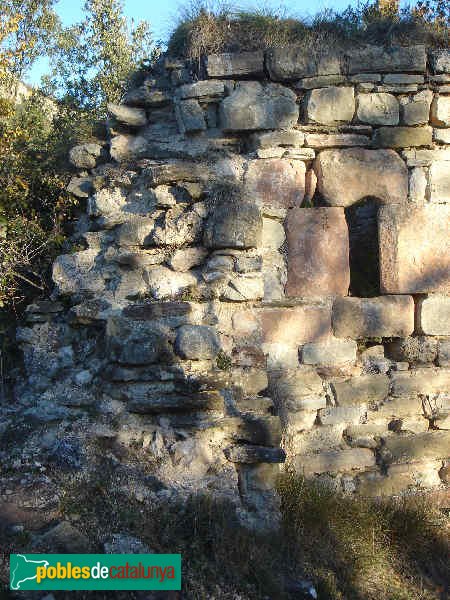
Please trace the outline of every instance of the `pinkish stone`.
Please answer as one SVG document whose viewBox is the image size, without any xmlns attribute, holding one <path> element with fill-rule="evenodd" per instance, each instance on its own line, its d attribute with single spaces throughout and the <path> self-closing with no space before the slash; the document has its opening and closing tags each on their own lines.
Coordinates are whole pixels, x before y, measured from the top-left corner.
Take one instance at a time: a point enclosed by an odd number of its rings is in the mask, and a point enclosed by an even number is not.
<svg viewBox="0 0 450 600">
<path fill-rule="evenodd" d="M 324 340 L 329 337 L 331 329 L 331 309 L 329 306 L 309 305 L 303 305 L 290 308 L 277 308 L 263 309 L 261 312 L 261 323 L 264 343 L 269 344 L 284 344 L 290 346 L 296 346 L 310 342 Z"/>
<path fill-rule="evenodd" d="M 380 276 L 382 293 L 405 294 L 435 292 L 450 293 L 450 205 L 430 205 L 419 207 L 382 206 L 379 213 Z"/>
<path fill-rule="evenodd" d="M 288 276 L 286 288 L 286 295 L 291 297 L 329 295 L 347 295 L 350 281 L 348 229 L 343 208 L 338 207 L 324 208 L 295 208 L 289 211 L 287 220 L 286 229 L 288 244 Z"/>
<path fill-rule="evenodd" d="M 275 208 L 288 208 L 300 205 L 303 200 L 305 192 L 305 164 L 301 161 L 273 158 L 271 159 L 264 159 L 254 160 L 250 162 L 245 177 L 245 183 L 250 195 L 254 200 L 258 201 L 264 206 Z"/>
</svg>

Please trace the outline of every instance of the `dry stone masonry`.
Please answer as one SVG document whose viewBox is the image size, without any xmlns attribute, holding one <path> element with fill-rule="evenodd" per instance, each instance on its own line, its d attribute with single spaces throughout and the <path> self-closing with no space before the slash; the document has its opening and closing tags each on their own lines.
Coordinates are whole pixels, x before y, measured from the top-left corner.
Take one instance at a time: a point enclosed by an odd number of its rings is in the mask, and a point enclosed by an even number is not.
<svg viewBox="0 0 450 600">
<path fill-rule="evenodd" d="M 166 57 L 117 105 L 110 105 L 109 141 L 74 147 L 69 158 L 78 170 L 68 189 L 87 205 L 73 237 L 73 249 L 56 260 L 53 269 L 55 289 L 52 301 L 42 301 L 28 307 L 26 325 L 18 330 L 28 377 L 16 387 L 16 395 L 25 415 L 39 430 L 43 440 L 63 438 L 69 426 L 83 441 L 109 437 L 126 447 L 139 447 L 164 487 L 179 490 L 207 489 L 217 494 L 239 494 L 244 507 L 275 518 L 274 482 L 282 464 L 346 492 L 373 496 L 443 488 L 448 484 L 450 440 L 450 52 L 420 46 L 388 48 L 367 46 L 344 52 L 307 53 L 301 48 L 276 48 L 270 51 L 207 56 L 201 66 Z"/>
</svg>

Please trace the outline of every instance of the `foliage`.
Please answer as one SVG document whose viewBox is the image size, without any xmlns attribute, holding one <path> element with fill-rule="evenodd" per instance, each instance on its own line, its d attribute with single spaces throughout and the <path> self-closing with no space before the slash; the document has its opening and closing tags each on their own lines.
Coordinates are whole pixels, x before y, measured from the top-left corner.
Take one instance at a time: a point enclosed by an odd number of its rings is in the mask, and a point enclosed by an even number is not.
<svg viewBox="0 0 450 600">
<path fill-rule="evenodd" d="M 54 67 L 52 73 L 45 81 L 47 91 L 59 97 L 67 104 L 76 108 L 94 112 L 102 117 L 105 113 L 107 102 L 115 102 L 119 101 L 127 81 L 139 65 L 145 65 L 153 56 L 152 40 L 148 23 L 144 21 L 129 25 L 123 13 L 123 6 L 120 0 L 86 0 L 84 10 L 85 18 L 82 22 L 59 31 L 51 50 Z"/>
<path fill-rule="evenodd" d="M 2 0 L 0 22 L 4 21 L 14 26 L 9 27 L 0 43 L 8 54 L 8 70 L 15 78 L 20 80 L 28 71 L 38 57 L 46 53 L 51 38 L 60 25 L 59 19 L 54 10 L 54 6 L 57 0 Z"/>
<path fill-rule="evenodd" d="M 309 20 L 287 15 L 285 11 L 271 11 L 263 8 L 245 12 L 228 5 L 194 0 L 181 14 L 180 20 L 168 43 L 168 50 L 171 55 L 199 60 L 202 55 L 219 52 L 248 51 L 292 44 L 303 45 L 311 49 L 325 44 L 329 47 L 334 44 L 342 45 L 360 43 L 380 43 L 385 44 L 422 42 L 432 45 L 449 46 L 450 6 L 446 0 L 420 0 L 414 5 L 398 11 L 379 7 L 378 2 L 360 4 L 355 8 L 351 6 L 341 12 L 327 9 Z"/>
<path fill-rule="evenodd" d="M 60 160 L 61 143 L 57 129 L 53 126 L 52 113 L 56 108 L 40 94 L 36 93 L 20 105 L 14 106 L 11 102 L 2 101 L 0 105 L 0 220 L 2 235 L 0 246 L 0 304 L 15 303 L 28 292 L 22 288 L 24 283 L 39 290 L 43 289 L 45 268 L 53 250 L 60 244 L 63 238 L 63 223 L 71 213 L 72 202 L 65 191 L 67 180 Z M 42 260 L 45 255 L 48 260 Z"/>
</svg>

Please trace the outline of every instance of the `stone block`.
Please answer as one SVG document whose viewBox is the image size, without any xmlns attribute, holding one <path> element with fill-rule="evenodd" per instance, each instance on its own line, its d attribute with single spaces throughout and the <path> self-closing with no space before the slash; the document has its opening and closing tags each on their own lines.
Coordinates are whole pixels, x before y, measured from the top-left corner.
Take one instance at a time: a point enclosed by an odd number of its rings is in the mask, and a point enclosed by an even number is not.
<svg viewBox="0 0 450 600">
<path fill-rule="evenodd" d="M 212 359 L 216 357 L 220 349 L 220 342 L 217 334 L 214 328 L 206 325 L 185 325 L 178 328 L 177 335 L 175 342 L 175 352 L 184 359 L 199 360 Z"/>
<path fill-rule="evenodd" d="M 286 231 L 288 246 L 288 276 L 286 288 L 286 294 L 292 297 L 347 294 L 350 282 L 348 229 L 343 209 L 339 207 L 327 208 L 295 208 L 289 211 L 286 226 Z"/>
<path fill-rule="evenodd" d="M 69 153 L 69 160 L 72 165 L 79 169 L 90 169 L 95 168 L 97 161 L 102 154 L 102 148 L 100 144 L 94 143 L 85 143 L 76 146 L 71 149 Z"/>
<path fill-rule="evenodd" d="M 450 96 L 436 95 L 433 100 L 431 107 L 431 123 L 436 127 L 450 127 Z"/>
<path fill-rule="evenodd" d="M 380 288 L 383 293 L 401 294 L 435 292 L 446 293 L 450 291 L 450 271 L 449 267 L 450 247 L 450 205 L 429 205 L 420 207 L 384 206 L 379 210 L 380 281 Z"/>
<path fill-rule="evenodd" d="M 56 285 L 58 293 L 63 295 L 78 294 L 90 294 L 101 293 L 104 291 L 105 281 L 100 268 L 96 264 L 96 260 L 99 254 L 94 250 L 86 250 L 71 254 L 61 255 L 57 257 L 53 265 L 52 274 L 53 281 Z"/>
<path fill-rule="evenodd" d="M 139 246 L 148 244 L 150 240 L 150 236 L 154 229 L 155 225 L 155 221 L 151 218 L 143 216 L 132 216 L 134 217 L 119 227 L 116 232 L 116 241 L 119 246 Z"/>
<path fill-rule="evenodd" d="M 408 176 L 407 167 L 395 151 L 391 150 L 371 150 L 360 148 L 352 148 L 339 150 L 323 150 L 316 158 L 314 166 L 318 181 L 317 187 L 319 192 L 327 203 L 333 206 L 349 206 L 369 196 L 375 197 L 383 203 L 399 204 L 406 202 L 408 191 Z"/>
<path fill-rule="evenodd" d="M 158 266 L 144 270 L 144 280 L 146 284 L 146 291 L 149 296 L 156 300 L 163 300 L 175 298 L 185 291 L 195 287 L 198 283 L 198 277 L 191 272 L 182 273 L 173 271 L 163 266 Z"/>
<path fill-rule="evenodd" d="M 450 370 L 443 368 L 419 368 L 403 372 L 393 372 L 391 376 L 391 391 L 392 395 L 397 396 L 405 395 L 410 396 L 415 394 L 430 395 L 442 392 L 448 392 L 450 389 Z"/>
<path fill-rule="evenodd" d="M 263 218 L 263 222 L 262 243 L 263 248 L 268 249 L 276 250 L 282 246 L 285 241 L 285 231 L 283 226 L 280 222 L 275 219 Z"/>
<path fill-rule="evenodd" d="M 286 455 L 284 450 L 280 448 L 269 448 L 264 446 L 246 445 L 241 445 L 239 446 L 233 446 L 225 449 L 224 453 L 226 457 L 230 462 L 237 463 L 251 464 L 258 463 L 285 463 Z"/>
<path fill-rule="evenodd" d="M 424 203 L 428 183 L 427 178 L 427 173 L 423 167 L 415 167 L 409 171 L 409 199 L 414 202 Z"/>
<path fill-rule="evenodd" d="M 364 403 L 356 406 L 338 406 L 323 408 L 318 411 L 318 417 L 321 424 L 325 426 L 328 425 L 344 424 L 349 425 L 351 424 L 356 425 L 360 424 L 366 410 Z"/>
<path fill-rule="evenodd" d="M 373 375 L 365 375 L 358 377 L 354 377 L 345 381 L 333 381 L 331 385 L 338 406 L 343 407 L 366 404 L 376 404 L 383 401 L 389 395 L 389 379 L 386 375 L 380 374 Z"/>
<path fill-rule="evenodd" d="M 309 342 L 325 340 L 330 334 L 331 309 L 326 306 L 301 305 L 291 308 L 266 308 L 261 310 L 261 323 L 264 343 L 273 343 L 284 344 L 288 346 L 298 346 Z"/>
<path fill-rule="evenodd" d="M 308 93 L 305 108 L 306 118 L 308 122 L 329 125 L 334 125 L 351 121 L 355 111 L 355 104 L 354 91 L 353 87 L 338 87 L 330 86 L 330 87 L 315 89 Z"/>
<path fill-rule="evenodd" d="M 317 411 L 318 409 L 326 407 L 326 397 L 324 391 L 322 380 L 315 370 L 307 367 L 288 370 L 281 370 L 277 373 L 272 374 L 269 386 L 270 391 L 281 414 L 284 414 L 301 411 Z"/>
<path fill-rule="evenodd" d="M 303 146 L 305 137 L 303 132 L 293 129 L 291 130 L 271 131 L 252 134 L 250 140 L 251 146 L 254 150 L 270 148 L 272 149 L 279 146 L 284 147 L 299 147 Z"/>
<path fill-rule="evenodd" d="M 358 491 L 362 496 L 373 497 L 393 496 L 419 488 L 429 488 L 440 485 L 441 481 L 439 475 L 440 462 L 434 461 L 416 463 L 411 465 L 391 465 L 388 470 L 386 476 L 376 473 L 372 473 L 360 476 Z"/>
<path fill-rule="evenodd" d="M 208 255 L 208 251 L 204 248 L 200 247 L 192 247 L 188 248 L 177 249 L 171 257 L 169 261 L 170 267 L 175 271 L 187 271 L 193 267 L 197 266 L 203 263 Z"/>
<path fill-rule="evenodd" d="M 215 80 L 201 80 L 194 83 L 182 85 L 178 90 L 177 93 L 180 99 L 197 98 L 218 98 L 224 95 L 225 91 L 225 84 L 223 81 Z"/>
<path fill-rule="evenodd" d="M 388 464 L 394 464 L 413 463 L 432 460 L 445 459 L 450 456 L 450 431 L 429 431 L 411 436 L 402 434 L 390 436 L 386 438 L 380 452 L 383 460 Z"/>
<path fill-rule="evenodd" d="M 430 62 L 434 73 L 450 73 L 450 50 L 446 49 L 438 49 L 430 52 Z"/>
<path fill-rule="evenodd" d="M 201 411 L 219 413 L 223 413 L 223 399 L 219 392 L 215 391 L 198 392 L 187 395 L 173 394 L 158 394 L 153 388 L 152 384 L 133 384 L 127 386 L 125 390 L 125 396 L 128 401 L 127 408 L 129 412 L 141 414 L 176 413 L 195 411 Z"/>
<path fill-rule="evenodd" d="M 424 45 L 406 46 L 382 46 L 368 45 L 360 48 L 353 48 L 348 51 L 348 68 L 350 74 L 370 72 L 369 73 L 383 72 L 388 73 L 408 72 L 413 73 L 425 73 L 427 62 L 426 50 Z"/>
<path fill-rule="evenodd" d="M 372 450 L 361 448 L 347 449 L 349 450 L 324 452 L 317 454 L 304 456 L 300 455 L 295 457 L 295 466 L 297 471 L 307 477 L 327 472 L 333 473 L 357 471 L 369 469 L 375 467 L 375 456 Z"/>
<path fill-rule="evenodd" d="M 340 133 L 335 134 L 329 133 L 325 134 L 315 133 L 306 133 L 306 145 L 316 149 L 336 147 L 365 146 L 369 146 L 371 142 L 370 138 L 364 135 Z"/>
<path fill-rule="evenodd" d="M 414 302 L 412 296 L 384 296 L 371 298 L 358 298 L 352 297 L 336 299 L 333 306 L 333 326 L 334 334 L 338 337 L 350 337 L 355 339 L 369 337 L 403 337 L 411 334 L 414 329 Z"/>
<path fill-rule="evenodd" d="M 145 110 L 140 108 L 134 108 L 124 105 L 112 103 L 108 103 L 107 108 L 109 113 L 119 122 L 128 126 L 137 128 L 145 126 L 147 123 L 147 119 Z"/>
<path fill-rule="evenodd" d="M 335 75 L 341 73 L 341 55 L 337 52 L 325 52 L 320 48 L 315 56 L 305 50 L 304 46 L 293 46 L 285 47 L 281 46 L 272 48 L 266 53 L 266 65 L 272 80 L 279 81 L 300 79 L 306 77 L 312 77 L 326 75 Z"/>
<path fill-rule="evenodd" d="M 384 85 L 400 85 L 423 84 L 424 82 L 424 76 L 422 75 L 401 73 L 392 73 L 384 75 L 383 80 Z"/>
<path fill-rule="evenodd" d="M 357 116 L 358 120 L 364 123 L 368 123 L 374 125 L 397 125 L 399 121 L 399 104 L 395 96 L 385 93 L 370 93 L 368 94 L 359 94 L 357 97 Z"/>
<path fill-rule="evenodd" d="M 73 195 L 78 198 L 84 199 L 89 197 L 93 190 L 93 183 L 91 177 L 72 177 L 67 187 L 67 192 Z"/>
<path fill-rule="evenodd" d="M 175 106 L 175 113 L 181 134 L 198 132 L 206 130 L 206 124 L 204 112 L 199 103 L 196 99 L 189 99 L 178 102 Z"/>
<path fill-rule="evenodd" d="M 434 295 L 419 300 L 417 312 L 417 327 L 420 332 L 426 335 L 442 335 L 440 336 L 450 335 L 450 296 Z"/>
<path fill-rule="evenodd" d="M 411 97 L 404 97 L 400 100 L 402 123 L 405 125 L 424 125 L 428 123 L 430 114 L 430 108 L 433 97 L 433 93 L 429 90 L 425 90 Z"/>
<path fill-rule="evenodd" d="M 211 210 L 205 227 L 204 236 L 204 243 L 207 248 L 252 248 L 260 245 L 262 237 L 262 219 L 260 211 L 256 204 L 243 199 L 241 203 L 236 201 L 227 203 L 221 202 L 216 203 L 213 210 Z"/>
<path fill-rule="evenodd" d="M 299 108 L 296 102 L 296 96 L 293 91 L 278 84 L 269 84 L 264 87 L 259 82 L 247 82 L 241 84 L 226 98 L 222 102 L 219 109 L 221 126 L 226 131 L 240 131 L 266 129 L 277 129 L 290 128 L 297 123 L 299 115 Z"/>
<path fill-rule="evenodd" d="M 315 77 L 309 77 L 300 79 L 295 85 L 295 88 L 300 90 L 304 89 L 308 90 L 316 88 L 320 88 L 343 84 L 346 83 L 346 77 L 342 75 L 323 75 Z"/>
<path fill-rule="evenodd" d="M 108 215 L 119 211 L 123 209 L 126 203 L 126 196 L 120 188 L 115 188 L 111 189 L 107 188 L 103 188 L 95 193 L 88 201 L 87 211 L 90 216 L 96 217 L 102 215 Z"/>
<path fill-rule="evenodd" d="M 343 445 L 343 431 L 345 427 L 345 423 L 341 422 L 337 424 L 323 424 L 319 426 L 315 426 L 310 430 L 303 431 L 293 435 L 289 441 L 290 451 L 295 455 L 309 455 L 327 450 L 338 449 Z"/>
<path fill-rule="evenodd" d="M 119 163 L 144 157 L 148 148 L 148 143 L 146 138 L 140 135 L 136 136 L 125 134 L 115 135 L 111 140 L 110 151 L 111 158 Z"/>
<path fill-rule="evenodd" d="M 373 142 L 376 147 L 385 148 L 404 148 L 409 147 L 432 146 L 432 128 L 428 126 L 422 126 L 420 127 L 381 127 L 376 130 L 373 137 Z"/>
<path fill-rule="evenodd" d="M 439 340 L 438 359 L 438 365 L 441 367 L 450 367 L 450 340 Z"/>
<path fill-rule="evenodd" d="M 206 57 L 206 68 L 208 77 L 216 78 L 239 77 L 253 75 L 258 76 L 263 74 L 264 68 L 264 55 L 263 51 L 256 51 L 254 52 L 226 53 L 218 54 L 211 54 Z"/>
<path fill-rule="evenodd" d="M 433 137 L 434 141 L 443 144 L 450 144 L 450 128 L 446 128 L 448 129 L 434 129 L 433 132 Z"/>
<path fill-rule="evenodd" d="M 246 190 L 250 198 L 264 207 L 287 208 L 298 206 L 302 203 L 305 191 L 305 175 L 306 169 L 304 163 L 300 161 L 281 159 L 275 159 L 254 160 L 250 161 L 244 179 Z"/>
<path fill-rule="evenodd" d="M 435 161 L 430 165 L 429 176 L 430 182 L 429 186 L 430 194 L 430 201 L 434 203 L 450 203 L 450 162 L 446 161 Z"/>
<path fill-rule="evenodd" d="M 323 343 L 310 343 L 303 346 L 301 353 L 301 360 L 304 364 L 308 364 L 329 367 L 336 367 L 355 362 L 356 358 L 357 345 L 355 341 L 335 338 L 331 338 Z"/>
</svg>

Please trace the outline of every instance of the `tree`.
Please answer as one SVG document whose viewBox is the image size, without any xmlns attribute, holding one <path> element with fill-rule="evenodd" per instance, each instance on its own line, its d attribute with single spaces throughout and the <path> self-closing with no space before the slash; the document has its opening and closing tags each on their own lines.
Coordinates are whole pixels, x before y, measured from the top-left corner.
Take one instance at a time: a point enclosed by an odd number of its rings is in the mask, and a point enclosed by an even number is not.
<svg viewBox="0 0 450 600">
<path fill-rule="evenodd" d="M 151 59 L 154 51 L 148 22 L 143 21 L 129 24 L 123 13 L 123 6 L 120 0 L 86 0 L 85 9 L 86 18 L 82 22 L 60 31 L 53 47 L 52 52 L 54 67 L 52 74 L 46 80 L 47 89 L 51 91 L 65 101 L 82 109 L 94 111 L 100 116 L 105 116 L 107 101 L 117 102 L 120 98 L 128 78 L 140 65 Z"/>
<path fill-rule="evenodd" d="M 20 81 L 28 71 L 38 57 L 46 53 L 51 39 L 60 25 L 59 19 L 54 9 L 55 4 L 57 0 L 2 0 L 0 22 L 10 24 L 9 30 L 5 31 L 0 39 L 0 44 L 8 55 L 8 71 Z"/>
</svg>

